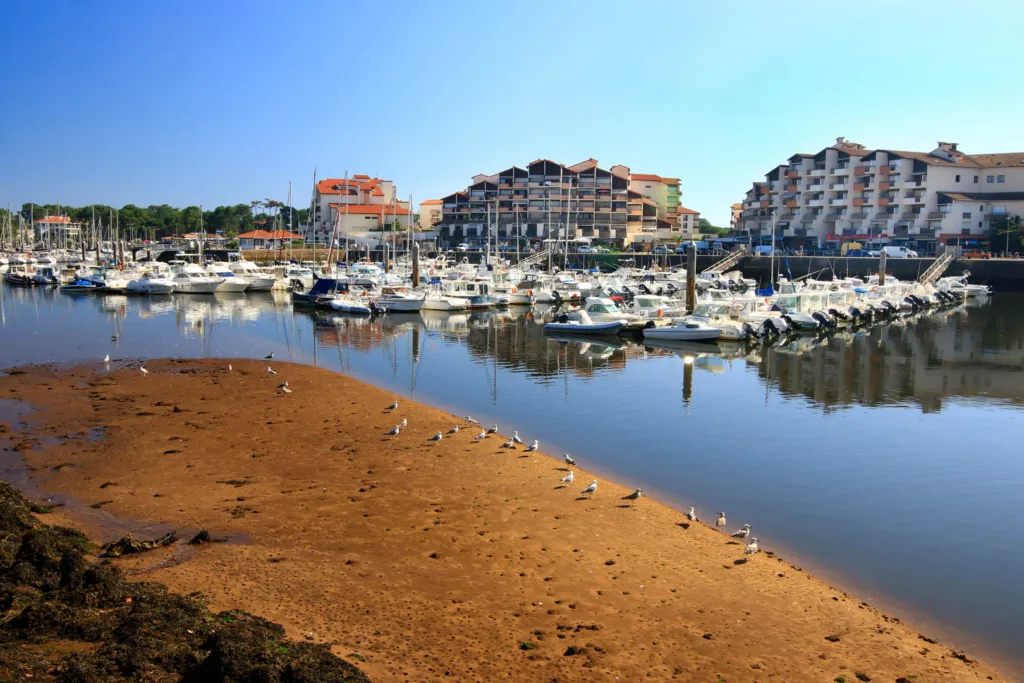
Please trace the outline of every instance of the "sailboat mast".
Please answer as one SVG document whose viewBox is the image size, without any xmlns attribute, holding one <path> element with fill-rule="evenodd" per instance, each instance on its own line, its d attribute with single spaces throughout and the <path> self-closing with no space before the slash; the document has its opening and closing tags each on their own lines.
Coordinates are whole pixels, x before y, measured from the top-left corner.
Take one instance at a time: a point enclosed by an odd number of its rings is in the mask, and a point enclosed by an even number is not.
<svg viewBox="0 0 1024 683">
<path fill-rule="evenodd" d="M 349 255 L 349 227 L 348 222 L 349 218 L 348 181 L 348 170 L 346 170 L 345 175 L 344 191 L 342 195 L 345 199 L 344 229 L 345 233 L 345 255 L 346 271 L 350 270 Z"/>
<path fill-rule="evenodd" d="M 317 172 L 314 168 L 313 177 L 313 190 L 310 204 L 309 225 L 311 229 L 312 239 L 312 261 L 316 264 L 316 213 L 317 209 L 316 196 Z M 330 268 L 329 262 L 326 268 Z"/>
<path fill-rule="evenodd" d="M 291 235 L 293 231 L 293 221 L 292 198 L 292 182 L 289 180 L 288 202 L 289 216 L 289 227 L 288 231 Z M 289 260 L 294 260 L 293 255 L 292 240 L 289 238 Z M 315 267 L 315 260 L 314 262 L 314 269 Z"/>
</svg>

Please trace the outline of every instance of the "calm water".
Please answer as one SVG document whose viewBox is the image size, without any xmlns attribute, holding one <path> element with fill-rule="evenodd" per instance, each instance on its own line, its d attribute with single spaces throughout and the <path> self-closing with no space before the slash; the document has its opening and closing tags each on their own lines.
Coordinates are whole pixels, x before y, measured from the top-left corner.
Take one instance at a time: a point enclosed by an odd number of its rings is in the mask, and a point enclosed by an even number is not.
<svg viewBox="0 0 1024 683">
<path fill-rule="evenodd" d="M 695 505 L 705 518 L 725 509 L 733 526 L 751 522 L 762 546 L 800 560 L 870 602 L 893 606 L 898 613 L 922 621 L 959 644 L 1012 660 L 1020 676 L 1020 643 L 1024 642 L 1024 584 L 1019 580 L 1024 551 L 1015 531 L 1024 511 L 1024 411 L 1024 296 L 998 295 L 990 303 L 824 342 L 766 350 L 700 346 L 654 347 L 627 342 L 592 343 L 546 339 L 533 315 L 525 312 L 403 315 L 374 320 L 293 311 L 286 295 L 142 298 L 61 295 L 50 290 L 0 288 L 0 367 L 21 363 L 174 356 L 261 357 L 274 350 L 278 357 L 341 371 L 423 401 L 539 440 L 545 452 L 574 454 L 582 464 L 679 505 Z"/>
</svg>

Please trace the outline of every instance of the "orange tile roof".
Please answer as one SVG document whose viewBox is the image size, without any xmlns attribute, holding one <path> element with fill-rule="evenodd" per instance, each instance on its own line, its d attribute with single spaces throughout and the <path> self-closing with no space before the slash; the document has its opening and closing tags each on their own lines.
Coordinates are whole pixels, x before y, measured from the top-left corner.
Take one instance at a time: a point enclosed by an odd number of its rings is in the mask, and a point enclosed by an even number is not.
<svg viewBox="0 0 1024 683">
<path fill-rule="evenodd" d="M 36 221 L 38 223 L 53 223 L 70 224 L 71 220 L 69 216 L 47 216 Z"/>
<path fill-rule="evenodd" d="M 358 174 L 349 179 L 327 178 L 318 182 L 316 188 L 322 194 L 342 194 L 342 188 L 358 189 L 368 191 L 380 192 L 380 196 L 384 195 L 379 189 L 382 180 L 378 178 L 370 178 L 368 175 Z"/>
<path fill-rule="evenodd" d="M 386 213 L 389 215 L 409 215 L 409 209 L 400 206 L 394 207 L 388 204 L 373 205 L 365 204 L 339 204 L 331 203 L 329 207 L 339 210 L 342 214 L 346 211 L 351 214 L 375 214 L 382 215 Z"/>
<path fill-rule="evenodd" d="M 688 214 L 699 215 L 700 212 L 681 206 L 677 209 L 677 213 L 684 214 Z"/>
<path fill-rule="evenodd" d="M 434 199 L 432 200 L 425 200 L 421 202 L 420 203 L 421 206 L 428 205 L 439 205 L 443 202 L 439 199 Z"/>
<path fill-rule="evenodd" d="M 255 230 L 250 232 L 238 235 L 237 239 L 304 239 L 303 235 L 297 234 L 282 230 L 271 231 L 259 230 Z"/>
</svg>

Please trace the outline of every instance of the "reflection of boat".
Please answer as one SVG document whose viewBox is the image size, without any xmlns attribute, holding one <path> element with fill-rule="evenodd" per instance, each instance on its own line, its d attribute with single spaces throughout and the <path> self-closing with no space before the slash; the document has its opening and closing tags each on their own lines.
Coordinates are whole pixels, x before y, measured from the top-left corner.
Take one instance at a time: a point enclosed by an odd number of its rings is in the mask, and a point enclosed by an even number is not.
<svg viewBox="0 0 1024 683">
<path fill-rule="evenodd" d="M 620 337 L 611 335 L 598 337 L 595 339 L 582 340 L 579 336 L 553 333 L 545 333 L 544 338 L 548 340 L 575 344 L 589 347 L 596 345 L 602 346 L 612 350 L 619 350 L 633 345 L 626 340 Z"/>
<path fill-rule="evenodd" d="M 722 330 L 711 326 L 700 320 L 692 318 L 688 318 L 679 321 L 673 325 L 667 326 L 644 328 L 643 333 L 645 339 L 663 339 L 700 342 L 705 341 L 709 342 L 717 339 L 722 335 Z"/>
<path fill-rule="evenodd" d="M 544 326 L 545 332 L 558 332 L 572 334 L 615 334 L 627 325 L 627 321 L 621 319 L 595 323 L 585 311 L 577 310 L 556 315 L 555 319 Z"/>
</svg>

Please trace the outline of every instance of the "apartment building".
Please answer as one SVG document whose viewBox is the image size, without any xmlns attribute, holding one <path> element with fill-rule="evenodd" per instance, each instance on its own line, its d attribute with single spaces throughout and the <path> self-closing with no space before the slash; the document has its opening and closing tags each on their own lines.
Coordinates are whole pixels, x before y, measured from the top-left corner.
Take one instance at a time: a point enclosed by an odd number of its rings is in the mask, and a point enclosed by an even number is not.
<svg viewBox="0 0 1024 683">
<path fill-rule="evenodd" d="M 434 226 L 442 220 L 442 201 L 438 199 L 422 201 L 419 206 L 419 218 L 418 227 L 425 231 L 434 229 Z"/>
<path fill-rule="evenodd" d="M 631 176 L 629 168 L 621 165 L 603 168 L 592 158 L 573 165 L 563 165 L 547 159 L 538 159 L 522 167 L 514 166 L 493 175 L 481 174 L 474 176 L 469 187 L 442 199 L 441 221 L 436 225 L 441 243 L 452 244 L 465 241 L 481 241 L 496 234 L 499 241 L 511 241 L 517 237 L 540 241 L 548 239 L 587 239 L 622 246 L 635 242 L 656 240 L 660 233 L 679 229 L 679 180 L 657 176 Z"/>
<path fill-rule="evenodd" d="M 738 202 L 731 205 L 730 210 L 731 210 L 730 221 L 730 229 L 737 231 L 743 228 L 743 214 L 744 206 L 742 202 Z"/>
<path fill-rule="evenodd" d="M 329 178 L 319 181 L 314 188 L 314 215 L 307 230 L 307 240 L 315 240 L 319 243 L 328 243 L 334 235 L 337 240 L 346 234 L 360 236 L 373 231 L 380 231 L 386 226 L 398 226 L 399 230 L 407 228 L 412 215 L 408 203 L 399 199 L 393 182 L 360 174 L 347 178 Z"/>
<path fill-rule="evenodd" d="M 680 218 L 680 232 L 685 239 L 690 239 L 700 233 L 699 223 L 700 219 L 700 212 L 684 207 L 680 205 L 678 209 Z"/>
<path fill-rule="evenodd" d="M 742 204 L 741 225 L 737 233 L 753 242 L 771 242 L 773 221 L 776 238 L 791 248 L 836 247 L 845 241 L 856 241 L 870 246 L 905 245 L 924 253 L 933 253 L 940 245 L 954 241 L 986 242 L 991 222 L 1004 216 L 1024 213 L 1024 153 L 966 154 L 954 143 L 940 142 L 930 153 L 895 150 L 872 150 L 841 138 L 816 154 L 796 154 L 767 173 L 764 180 L 753 183 Z"/>
<path fill-rule="evenodd" d="M 36 241 L 55 243 L 71 238 L 77 239 L 85 224 L 72 221 L 69 216 L 62 215 L 60 216 L 46 216 L 35 220 L 33 226 L 33 233 Z"/>
</svg>

